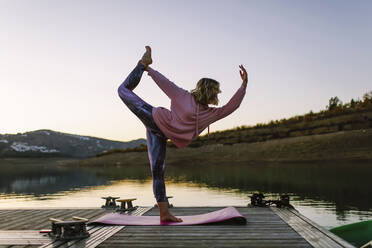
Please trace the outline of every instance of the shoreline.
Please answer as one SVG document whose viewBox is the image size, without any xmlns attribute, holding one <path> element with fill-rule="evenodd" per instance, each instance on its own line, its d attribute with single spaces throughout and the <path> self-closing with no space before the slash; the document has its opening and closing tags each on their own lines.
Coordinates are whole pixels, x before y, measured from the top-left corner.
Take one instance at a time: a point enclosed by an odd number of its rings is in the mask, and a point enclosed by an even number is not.
<svg viewBox="0 0 372 248">
<path fill-rule="evenodd" d="M 208 164 L 245 163 L 247 164 L 261 162 L 276 162 L 295 163 L 306 162 L 329 161 L 359 161 L 372 162 L 372 129 L 361 129 L 363 130 L 342 131 L 333 133 L 277 139 L 260 142 L 250 143 L 241 143 L 230 145 L 217 144 L 211 145 L 207 145 L 196 148 L 189 147 L 182 149 L 168 147 L 167 152 L 166 163 L 170 165 L 177 164 L 203 163 Z M 148 157 L 147 152 L 129 152 L 125 153 L 116 153 L 103 156 L 84 159 L 67 163 L 68 166 L 114 166 L 119 167 L 133 165 L 148 165 Z"/>
</svg>

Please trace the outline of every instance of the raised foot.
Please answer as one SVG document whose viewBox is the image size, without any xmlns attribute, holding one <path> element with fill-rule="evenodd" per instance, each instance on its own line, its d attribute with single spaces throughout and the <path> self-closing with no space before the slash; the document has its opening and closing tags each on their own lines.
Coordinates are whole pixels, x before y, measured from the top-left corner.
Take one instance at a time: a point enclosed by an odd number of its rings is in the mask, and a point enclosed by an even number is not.
<svg viewBox="0 0 372 248">
<path fill-rule="evenodd" d="M 161 223 L 162 222 L 181 222 L 184 221 L 180 218 L 178 218 L 170 214 L 162 216 L 160 218 Z"/>
<path fill-rule="evenodd" d="M 151 49 L 151 47 L 149 46 L 145 46 L 146 50 L 146 51 L 143 56 L 140 62 L 146 66 L 150 65 L 151 63 L 152 65 Z"/>
</svg>

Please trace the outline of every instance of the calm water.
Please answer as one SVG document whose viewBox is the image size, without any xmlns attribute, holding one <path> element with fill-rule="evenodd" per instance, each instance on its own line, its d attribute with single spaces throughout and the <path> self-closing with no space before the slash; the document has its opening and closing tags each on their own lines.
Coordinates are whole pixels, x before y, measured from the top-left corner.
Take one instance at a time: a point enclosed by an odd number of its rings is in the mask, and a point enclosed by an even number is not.
<svg viewBox="0 0 372 248">
<path fill-rule="evenodd" d="M 280 194 L 286 193 L 290 194 L 292 205 L 304 215 L 321 225 L 327 228 L 372 218 L 372 205 L 370 180 L 372 173 L 372 163 L 330 163 L 326 163 L 246 164 L 206 165 L 198 164 L 177 166 L 168 165 L 166 172 L 167 194 L 175 197 L 170 201 L 176 206 L 246 206 L 250 201 L 249 196 L 256 191 L 261 191 L 270 199 L 277 199 Z M 103 203 L 100 197 L 105 196 L 136 197 L 135 205 L 150 206 L 155 203 L 152 193 L 152 184 L 149 166 L 140 166 L 108 168 L 68 168 L 59 166 L 59 161 L 51 159 L 1 159 L 0 164 L 0 208 L 33 208 L 62 207 L 100 207 Z"/>
</svg>

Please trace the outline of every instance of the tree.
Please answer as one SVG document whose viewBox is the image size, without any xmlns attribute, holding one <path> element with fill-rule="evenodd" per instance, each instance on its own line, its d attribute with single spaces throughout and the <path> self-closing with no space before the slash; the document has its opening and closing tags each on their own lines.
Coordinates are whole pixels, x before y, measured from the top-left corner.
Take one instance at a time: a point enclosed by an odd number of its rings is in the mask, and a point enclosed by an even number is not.
<svg viewBox="0 0 372 248">
<path fill-rule="evenodd" d="M 356 101 L 353 99 L 351 99 L 350 104 L 350 108 L 353 108 L 351 109 L 355 108 L 356 104 Z"/>
<path fill-rule="evenodd" d="M 331 97 L 329 100 L 329 106 L 328 104 L 327 108 L 329 111 L 335 110 L 338 106 L 342 105 L 342 103 L 336 95 L 335 97 Z"/>
<path fill-rule="evenodd" d="M 363 101 L 368 102 L 366 101 L 371 101 L 372 99 L 372 91 L 369 92 L 364 94 L 363 97 Z"/>
</svg>

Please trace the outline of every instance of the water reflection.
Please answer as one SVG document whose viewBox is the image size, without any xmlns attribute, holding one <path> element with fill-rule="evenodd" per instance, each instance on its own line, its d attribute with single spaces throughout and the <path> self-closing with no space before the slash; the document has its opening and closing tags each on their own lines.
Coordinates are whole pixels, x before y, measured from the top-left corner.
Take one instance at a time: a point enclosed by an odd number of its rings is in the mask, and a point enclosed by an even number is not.
<svg viewBox="0 0 372 248">
<path fill-rule="evenodd" d="M 175 167 L 167 172 L 170 177 L 205 184 L 211 187 L 233 188 L 245 191 L 252 191 L 257 190 L 265 192 L 278 193 L 292 193 L 298 196 L 302 200 L 311 199 L 317 201 L 321 200 L 335 203 L 337 211 L 341 212 L 345 210 L 357 209 L 362 210 L 369 210 L 372 205 L 372 199 L 369 197 L 372 192 L 370 185 L 370 177 L 372 174 L 372 169 L 371 164 L 365 163 L 344 164 L 342 163 L 313 163 L 291 164 L 287 163 L 285 164 L 258 164 L 250 165 L 202 166 Z"/>
<path fill-rule="evenodd" d="M 326 163 L 273 163 L 210 165 L 194 163 L 190 164 L 168 164 L 166 172 L 167 190 L 175 196 L 174 200 L 177 204 L 194 206 L 219 205 L 245 205 L 249 200 L 249 195 L 255 191 L 261 191 L 273 198 L 285 192 L 292 195 L 293 202 L 298 210 L 320 224 L 329 227 L 342 223 L 357 221 L 361 219 L 371 218 L 371 212 L 372 201 L 370 197 L 372 189 L 369 185 L 369 180 L 372 173 L 372 167 L 370 162 L 360 163 Z M 13 204 L 17 201 L 44 201 L 43 206 L 52 206 L 56 204 L 60 206 L 74 206 L 79 199 L 84 199 L 84 206 L 97 207 L 97 199 L 106 195 L 131 195 L 142 199 L 139 205 L 153 205 L 153 200 L 151 186 L 151 173 L 148 166 L 76 168 L 60 167 L 58 161 L 50 159 L 48 160 L 0 160 L 0 195 L 1 207 L 6 206 L 6 199 Z"/>
<path fill-rule="evenodd" d="M 298 164 L 290 163 L 274 163 L 219 165 L 203 165 L 199 164 L 187 165 L 168 165 L 166 171 L 166 180 L 174 182 L 191 182 L 202 185 L 208 186 L 208 188 L 235 189 L 244 192 L 260 191 L 275 194 L 289 193 L 297 196 L 297 200 L 309 202 L 325 201 L 335 204 L 337 213 L 341 214 L 346 210 L 358 210 L 362 211 L 371 209 L 372 203 L 370 196 L 372 192 L 369 179 L 372 174 L 372 167 L 370 163 L 340 163 L 302 163 Z M 99 176 L 108 178 L 110 180 L 119 180 L 125 178 L 145 180 L 150 177 L 149 169 L 144 167 L 132 167 L 128 168 L 123 167 L 119 168 L 92 168 L 86 169 Z"/>
<path fill-rule="evenodd" d="M 36 196 L 40 196 L 48 194 L 52 194 L 63 191 L 90 186 L 107 184 L 108 182 L 106 178 L 98 176 L 86 170 L 75 169 L 71 169 L 60 167 L 55 159 L 41 159 L 29 160 L 29 161 L 22 159 L 4 159 L 0 161 L 0 192 L 4 194 L 30 194 Z"/>
</svg>

